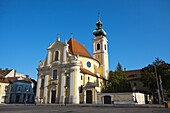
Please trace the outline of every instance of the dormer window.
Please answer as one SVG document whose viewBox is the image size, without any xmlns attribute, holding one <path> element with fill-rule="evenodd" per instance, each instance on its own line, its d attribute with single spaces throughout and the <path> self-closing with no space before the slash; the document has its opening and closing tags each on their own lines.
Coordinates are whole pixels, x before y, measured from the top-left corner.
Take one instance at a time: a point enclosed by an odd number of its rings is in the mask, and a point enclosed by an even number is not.
<svg viewBox="0 0 170 113">
<path fill-rule="evenodd" d="M 55 51 L 55 61 L 58 61 L 59 59 L 59 51 Z"/>
<path fill-rule="evenodd" d="M 97 50 L 100 50 L 100 44 L 98 42 L 97 46 Z"/>
</svg>

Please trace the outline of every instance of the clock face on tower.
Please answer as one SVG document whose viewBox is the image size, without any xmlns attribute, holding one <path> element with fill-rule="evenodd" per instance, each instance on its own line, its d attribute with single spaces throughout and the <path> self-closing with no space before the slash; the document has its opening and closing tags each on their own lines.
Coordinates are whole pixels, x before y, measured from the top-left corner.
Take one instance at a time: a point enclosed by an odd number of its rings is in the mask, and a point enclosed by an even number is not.
<svg viewBox="0 0 170 113">
<path fill-rule="evenodd" d="M 91 65 L 91 64 L 88 60 L 87 64 L 87 68 L 88 66 L 90 69 Z"/>
</svg>

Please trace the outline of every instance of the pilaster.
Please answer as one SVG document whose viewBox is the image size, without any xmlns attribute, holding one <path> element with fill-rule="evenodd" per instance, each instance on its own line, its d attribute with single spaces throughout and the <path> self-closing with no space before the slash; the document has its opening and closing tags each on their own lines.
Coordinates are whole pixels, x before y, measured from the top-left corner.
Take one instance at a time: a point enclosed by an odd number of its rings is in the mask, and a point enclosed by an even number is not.
<svg viewBox="0 0 170 113">
<path fill-rule="evenodd" d="M 60 104 L 64 104 L 64 100 L 65 94 L 64 96 L 65 92 L 64 94 L 65 89 L 64 91 L 65 87 L 64 88 L 65 84 L 65 68 L 62 68 L 61 77 L 61 81 L 60 94 L 60 98 L 59 102 Z"/>
<path fill-rule="evenodd" d="M 45 77 L 44 90 L 44 103 L 47 104 L 48 100 L 48 87 L 49 75 L 46 75 Z"/>
<path fill-rule="evenodd" d="M 35 101 L 39 101 L 40 97 L 40 93 L 41 83 L 42 80 L 40 75 L 38 75 L 37 84 L 36 97 L 37 100 Z"/>
</svg>

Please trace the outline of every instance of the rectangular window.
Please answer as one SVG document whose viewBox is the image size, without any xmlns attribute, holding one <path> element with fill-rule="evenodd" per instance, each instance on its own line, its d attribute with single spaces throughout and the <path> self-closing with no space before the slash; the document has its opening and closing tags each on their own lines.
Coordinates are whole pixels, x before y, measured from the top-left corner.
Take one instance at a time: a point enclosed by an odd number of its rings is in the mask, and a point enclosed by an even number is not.
<svg viewBox="0 0 170 113">
<path fill-rule="evenodd" d="M 81 74 L 81 80 L 83 80 L 83 76 Z"/>
<path fill-rule="evenodd" d="M 100 50 L 100 44 L 98 42 L 97 46 L 97 50 Z"/>
<path fill-rule="evenodd" d="M 5 91 L 8 91 L 8 86 L 5 86 Z"/>
<path fill-rule="evenodd" d="M 59 51 L 56 51 L 55 54 L 55 61 L 58 61 L 59 59 Z"/>
<path fill-rule="evenodd" d="M 68 76 L 66 76 L 66 86 L 69 87 L 70 81 L 70 77 Z"/>
<path fill-rule="evenodd" d="M 57 79 L 58 74 L 57 70 L 53 70 L 53 80 L 57 80 L 58 78 Z"/>
<path fill-rule="evenodd" d="M 90 82 L 90 77 L 88 77 L 88 82 Z"/>
<path fill-rule="evenodd" d="M 18 86 L 17 89 L 17 91 L 21 91 L 22 90 L 22 86 Z"/>
</svg>

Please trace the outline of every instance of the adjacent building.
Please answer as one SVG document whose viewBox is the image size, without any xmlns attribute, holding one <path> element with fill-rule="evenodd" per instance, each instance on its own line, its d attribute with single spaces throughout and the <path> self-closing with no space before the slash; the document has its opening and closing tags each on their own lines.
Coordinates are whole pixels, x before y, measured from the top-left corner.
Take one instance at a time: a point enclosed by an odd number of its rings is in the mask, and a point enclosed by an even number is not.
<svg viewBox="0 0 170 113">
<path fill-rule="evenodd" d="M 100 93 L 102 88 L 103 82 L 104 80 L 108 80 L 108 73 L 109 69 L 108 64 L 108 50 L 107 45 L 108 41 L 106 37 L 106 33 L 102 28 L 102 23 L 98 17 L 98 20 L 96 24 L 97 28 L 93 31 L 93 35 L 95 36 L 93 39 L 93 56 L 89 53 L 87 49 L 80 43 L 71 37 L 67 43 L 67 41 L 63 42 L 60 41 L 60 37 L 58 34 L 58 37 L 56 41 L 47 48 L 48 52 L 47 56 L 45 60 L 41 61 L 37 69 L 38 73 L 37 88 L 36 96 L 37 102 L 44 103 L 57 103 L 61 104 L 68 103 L 72 104 L 87 103 L 97 103 L 97 93 Z"/>
<path fill-rule="evenodd" d="M 5 103 L 8 96 L 8 92 L 7 92 L 9 84 L 9 82 L 7 78 L 5 78 L 1 73 L 0 76 L 0 103 Z"/>
<path fill-rule="evenodd" d="M 16 70 L 8 69 L 9 68 L 4 69 L 4 70 L 0 68 L 0 103 L 22 103 L 26 102 L 33 103 L 34 101 L 34 94 L 33 87 L 35 83 L 36 85 L 35 81 L 30 78 L 28 78 L 28 75 L 17 73 Z"/>
</svg>

